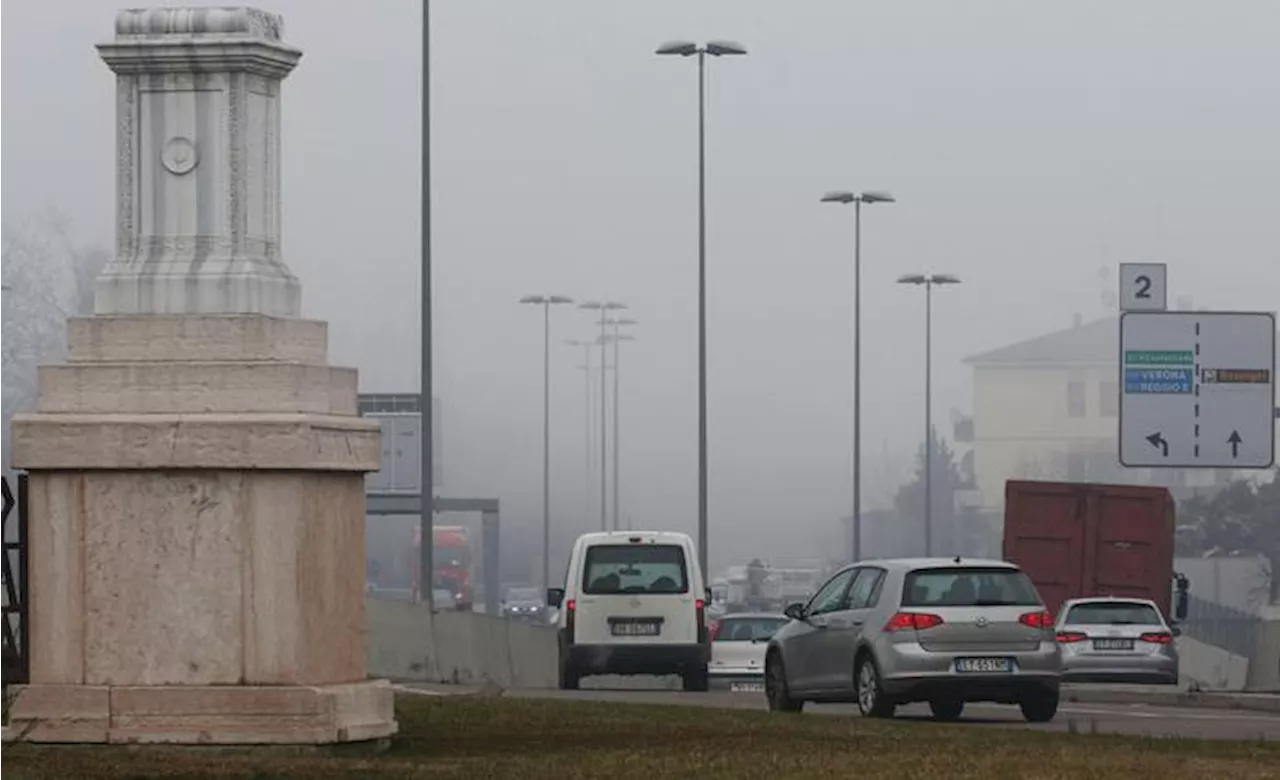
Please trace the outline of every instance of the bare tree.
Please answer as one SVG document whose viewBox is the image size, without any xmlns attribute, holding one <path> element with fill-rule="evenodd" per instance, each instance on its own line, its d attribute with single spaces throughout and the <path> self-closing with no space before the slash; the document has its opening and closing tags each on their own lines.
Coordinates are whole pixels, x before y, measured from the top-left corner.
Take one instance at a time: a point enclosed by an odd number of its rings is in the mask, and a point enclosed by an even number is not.
<svg viewBox="0 0 1280 780">
<path fill-rule="evenodd" d="M 68 219 L 57 210 L 50 210 L 14 223 L 4 222 L 2 232 L 3 258 L 3 327 L 2 331 L 3 431 L 7 434 L 13 413 L 34 407 L 36 397 L 37 365 L 58 359 L 65 350 L 66 320 L 71 316 L 92 314 L 95 279 L 108 259 L 108 253 L 100 248 L 85 248 L 75 242 Z M 3 462 L 7 470 L 9 460 L 9 440 L 5 435 L 3 445 Z"/>
</svg>

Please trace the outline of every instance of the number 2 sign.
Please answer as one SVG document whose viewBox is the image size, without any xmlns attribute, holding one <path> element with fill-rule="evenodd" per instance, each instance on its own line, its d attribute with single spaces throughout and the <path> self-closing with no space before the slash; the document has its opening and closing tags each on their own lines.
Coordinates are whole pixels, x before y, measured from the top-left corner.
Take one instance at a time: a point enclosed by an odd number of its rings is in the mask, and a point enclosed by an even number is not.
<svg viewBox="0 0 1280 780">
<path fill-rule="evenodd" d="M 1119 292 L 1120 310 L 1125 311 L 1162 311 L 1167 309 L 1167 266 L 1162 263 L 1121 263 L 1119 276 L 1120 288 Z"/>
</svg>

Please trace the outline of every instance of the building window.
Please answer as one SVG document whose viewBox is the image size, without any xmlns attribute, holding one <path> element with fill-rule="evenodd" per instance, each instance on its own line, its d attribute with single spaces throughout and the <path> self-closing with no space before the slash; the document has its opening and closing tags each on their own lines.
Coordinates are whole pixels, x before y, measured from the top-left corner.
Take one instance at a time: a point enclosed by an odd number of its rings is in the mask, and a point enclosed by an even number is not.
<svg viewBox="0 0 1280 780">
<path fill-rule="evenodd" d="M 1086 416 L 1086 403 L 1085 386 L 1083 382 L 1077 381 L 1069 381 L 1067 387 L 1067 399 L 1068 415 L 1073 418 L 1082 418 Z"/>
<path fill-rule="evenodd" d="M 1104 417 L 1117 417 L 1119 408 L 1118 387 L 1117 382 L 1105 381 L 1100 383 L 1099 388 L 1099 404 L 1100 414 Z"/>
</svg>

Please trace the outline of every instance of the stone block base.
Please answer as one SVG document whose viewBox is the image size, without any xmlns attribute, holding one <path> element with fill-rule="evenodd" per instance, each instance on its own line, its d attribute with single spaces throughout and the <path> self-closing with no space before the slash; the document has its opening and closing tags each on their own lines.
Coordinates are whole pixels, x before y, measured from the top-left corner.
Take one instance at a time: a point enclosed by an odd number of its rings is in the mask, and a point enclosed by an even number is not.
<svg viewBox="0 0 1280 780">
<path fill-rule="evenodd" d="M 366 741 L 389 737 L 397 733 L 393 690 L 385 680 L 325 686 L 124 686 L 32 685 L 15 687 L 8 726 L 4 728 L 4 742 L 223 745 L 311 745 Z"/>
</svg>

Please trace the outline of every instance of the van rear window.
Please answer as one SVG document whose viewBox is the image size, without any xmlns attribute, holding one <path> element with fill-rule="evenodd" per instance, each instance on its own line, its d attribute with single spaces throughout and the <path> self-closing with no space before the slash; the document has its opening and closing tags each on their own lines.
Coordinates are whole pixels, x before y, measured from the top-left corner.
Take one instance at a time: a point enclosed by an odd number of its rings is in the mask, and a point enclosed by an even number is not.
<svg viewBox="0 0 1280 780">
<path fill-rule="evenodd" d="M 1038 594 L 1027 575 L 1016 569 L 989 567 L 948 567 L 932 569 L 921 569 L 910 572 L 905 578 L 902 605 L 908 607 L 1037 606 L 1041 604 Z"/>
<path fill-rule="evenodd" d="M 645 593 L 662 593 L 679 594 L 688 592 L 687 569 L 683 548 L 676 545 L 627 544 L 623 545 L 600 545 L 587 548 L 582 587 L 583 593 L 595 595 Z"/>
</svg>

